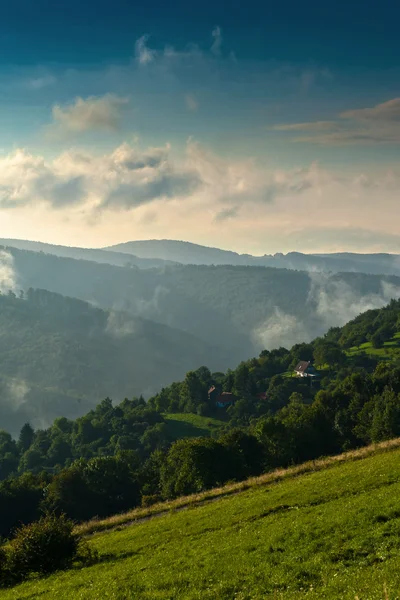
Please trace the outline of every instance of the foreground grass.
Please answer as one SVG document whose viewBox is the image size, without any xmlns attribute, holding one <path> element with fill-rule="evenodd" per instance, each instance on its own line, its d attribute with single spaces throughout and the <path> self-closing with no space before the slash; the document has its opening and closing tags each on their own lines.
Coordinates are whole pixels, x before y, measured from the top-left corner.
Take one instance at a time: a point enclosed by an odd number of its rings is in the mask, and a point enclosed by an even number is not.
<svg viewBox="0 0 400 600">
<path fill-rule="evenodd" d="M 0 599 L 56 598 L 63 599 L 225 600 L 298 599 L 302 598 L 378 600 L 400 598 L 400 440 L 326 460 L 324 469 L 320 460 L 315 463 L 318 470 L 300 475 L 293 470 L 268 475 L 270 480 L 253 480 L 248 489 L 234 495 L 224 495 L 217 501 L 178 512 L 174 511 L 132 526 L 93 536 L 89 542 L 100 552 L 100 562 L 92 567 L 59 573 L 45 579 L 32 581 L 0 593 Z"/>
</svg>

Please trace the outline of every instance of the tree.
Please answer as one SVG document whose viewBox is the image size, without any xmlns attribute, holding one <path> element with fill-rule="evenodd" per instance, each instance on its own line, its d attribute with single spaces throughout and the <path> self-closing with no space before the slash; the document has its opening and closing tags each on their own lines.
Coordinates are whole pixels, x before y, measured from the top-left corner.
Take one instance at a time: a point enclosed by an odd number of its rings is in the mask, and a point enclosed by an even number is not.
<svg viewBox="0 0 400 600">
<path fill-rule="evenodd" d="M 314 350 L 314 359 L 317 365 L 322 366 L 326 364 L 332 367 L 336 367 L 341 365 L 345 363 L 346 357 L 344 353 L 340 348 L 338 344 L 334 342 L 328 342 L 321 340 L 316 346 Z"/>
<path fill-rule="evenodd" d="M 21 454 L 27 451 L 31 446 L 34 440 L 35 433 L 34 430 L 29 423 L 25 423 L 21 429 L 18 440 L 18 448 Z"/>
<path fill-rule="evenodd" d="M 227 460 L 226 448 L 215 440 L 208 438 L 197 438 L 193 439 L 180 439 L 172 445 L 161 468 L 161 485 L 162 493 L 165 498 L 174 498 L 180 496 L 199 492 L 224 483 L 227 478 L 226 464 Z"/>
<path fill-rule="evenodd" d="M 370 437 L 373 442 L 389 439 L 400 435 L 400 394 L 396 394 L 394 391 L 387 387 L 386 387 L 382 395 L 377 398 L 375 402 L 375 406 L 373 412 Z"/>
</svg>

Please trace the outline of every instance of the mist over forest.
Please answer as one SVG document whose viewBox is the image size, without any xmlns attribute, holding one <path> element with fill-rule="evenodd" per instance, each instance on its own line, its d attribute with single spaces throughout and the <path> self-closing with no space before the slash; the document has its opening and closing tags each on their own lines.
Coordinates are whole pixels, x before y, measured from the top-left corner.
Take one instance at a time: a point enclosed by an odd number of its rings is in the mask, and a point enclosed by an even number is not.
<svg viewBox="0 0 400 600">
<path fill-rule="evenodd" d="M 331 326 L 341 326 L 364 311 L 386 305 L 391 299 L 400 297 L 400 276 L 363 273 L 308 271 L 255 266 L 168 264 L 141 268 L 137 265 L 121 266 L 6 246 L 0 252 L 0 353 L 2 357 L 0 373 L 2 423 L 14 432 L 28 419 L 36 426 L 46 427 L 56 416 L 77 417 L 107 395 L 119 402 L 125 397 L 142 395 L 146 398 L 192 369 L 207 365 L 213 372 L 235 367 L 242 361 L 257 355 L 263 350 L 281 347 L 290 348 L 297 343 L 306 342 L 324 334 Z"/>
</svg>

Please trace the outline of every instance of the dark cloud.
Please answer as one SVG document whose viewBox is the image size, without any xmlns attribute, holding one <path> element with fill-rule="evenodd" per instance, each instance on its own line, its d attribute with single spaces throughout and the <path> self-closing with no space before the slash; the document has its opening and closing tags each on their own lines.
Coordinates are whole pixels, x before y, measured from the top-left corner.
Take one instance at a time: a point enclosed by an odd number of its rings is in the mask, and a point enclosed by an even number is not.
<svg viewBox="0 0 400 600">
<path fill-rule="evenodd" d="M 138 184 L 132 183 L 120 185 L 109 193 L 102 203 L 100 208 L 124 208 L 128 209 L 140 206 L 161 198 L 169 199 L 189 195 L 198 188 L 201 182 L 197 173 L 193 172 L 183 173 L 166 172 L 162 173 L 158 173 L 154 179 Z"/>
</svg>

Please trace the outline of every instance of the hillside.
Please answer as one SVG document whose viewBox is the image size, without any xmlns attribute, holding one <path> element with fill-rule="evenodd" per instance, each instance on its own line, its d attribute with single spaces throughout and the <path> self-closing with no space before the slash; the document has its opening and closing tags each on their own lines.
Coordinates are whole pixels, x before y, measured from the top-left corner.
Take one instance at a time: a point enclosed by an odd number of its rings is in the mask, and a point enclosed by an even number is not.
<svg viewBox="0 0 400 600">
<path fill-rule="evenodd" d="M 263 266 L 301 270 L 332 272 L 361 272 L 375 274 L 387 274 L 400 275 L 400 255 L 388 254 L 368 254 L 346 253 L 320 254 L 306 254 L 298 252 L 290 252 L 286 254 L 278 253 L 273 255 L 255 256 L 248 254 L 240 254 L 232 251 L 175 240 L 144 240 L 142 241 L 132 241 L 118 244 L 105 248 L 104 250 L 135 255 L 144 259 L 164 259 L 184 264 L 209 265 Z"/>
<path fill-rule="evenodd" d="M 207 344 L 187 333 L 142 318 L 111 311 L 104 311 L 81 301 L 41 290 L 29 289 L 24 300 L 11 295 L 0 295 L 0 380 L 1 398 L 0 413 L 2 428 L 16 432 L 27 419 L 35 426 L 46 426 L 59 416 L 76 418 L 107 396 L 120 400 L 137 395 L 154 393 L 164 385 L 184 376 L 186 371 L 210 360 L 219 360 L 222 356 L 214 351 L 212 344 Z"/>
<path fill-rule="evenodd" d="M 201 496 L 185 503 L 191 510 L 174 511 L 171 504 L 166 506 L 167 513 L 155 519 L 140 518 L 136 524 L 96 535 L 89 543 L 100 552 L 99 563 L 91 567 L 59 573 L 45 579 L 31 581 L 0 594 L 6 600 L 37 598 L 117 598 L 211 600 L 282 598 L 291 600 L 303 598 L 342 600 L 369 600 L 396 599 L 400 585 L 399 565 L 400 561 L 399 533 L 400 529 L 400 449 L 397 441 L 308 465 L 259 478 L 237 486 L 231 486 L 214 494 L 218 500 L 201 505 Z"/>
<path fill-rule="evenodd" d="M 90 261 L 117 266 L 144 268 L 150 268 L 163 266 L 167 264 L 173 264 L 169 261 L 165 261 L 157 258 L 142 258 L 132 255 L 127 256 L 123 253 L 113 252 L 101 249 L 93 248 L 83 248 L 66 246 L 51 244 L 35 241 L 24 240 L 4 238 L 0 238 L 0 246 L 8 247 L 49 254 L 61 257 Z"/>
<path fill-rule="evenodd" d="M 233 367 L 240 361 L 260 352 L 263 348 L 288 347 L 297 342 L 306 341 L 324 333 L 331 325 L 340 326 L 367 309 L 380 307 L 400 295 L 400 277 L 352 273 L 328 274 L 263 267 L 235 266 L 172 266 L 159 269 L 132 269 L 22 250 L 10 249 L 6 256 L 10 256 L 8 266 L 9 276 L 16 291 L 35 287 L 82 299 L 105 309 L 122 310 L 187 332 L 220 349 L 222 355 L 228 353 L 229 364 Z M 220 367 L 209 360 L 207 364 L 213 370 Z"/>
</svg>

